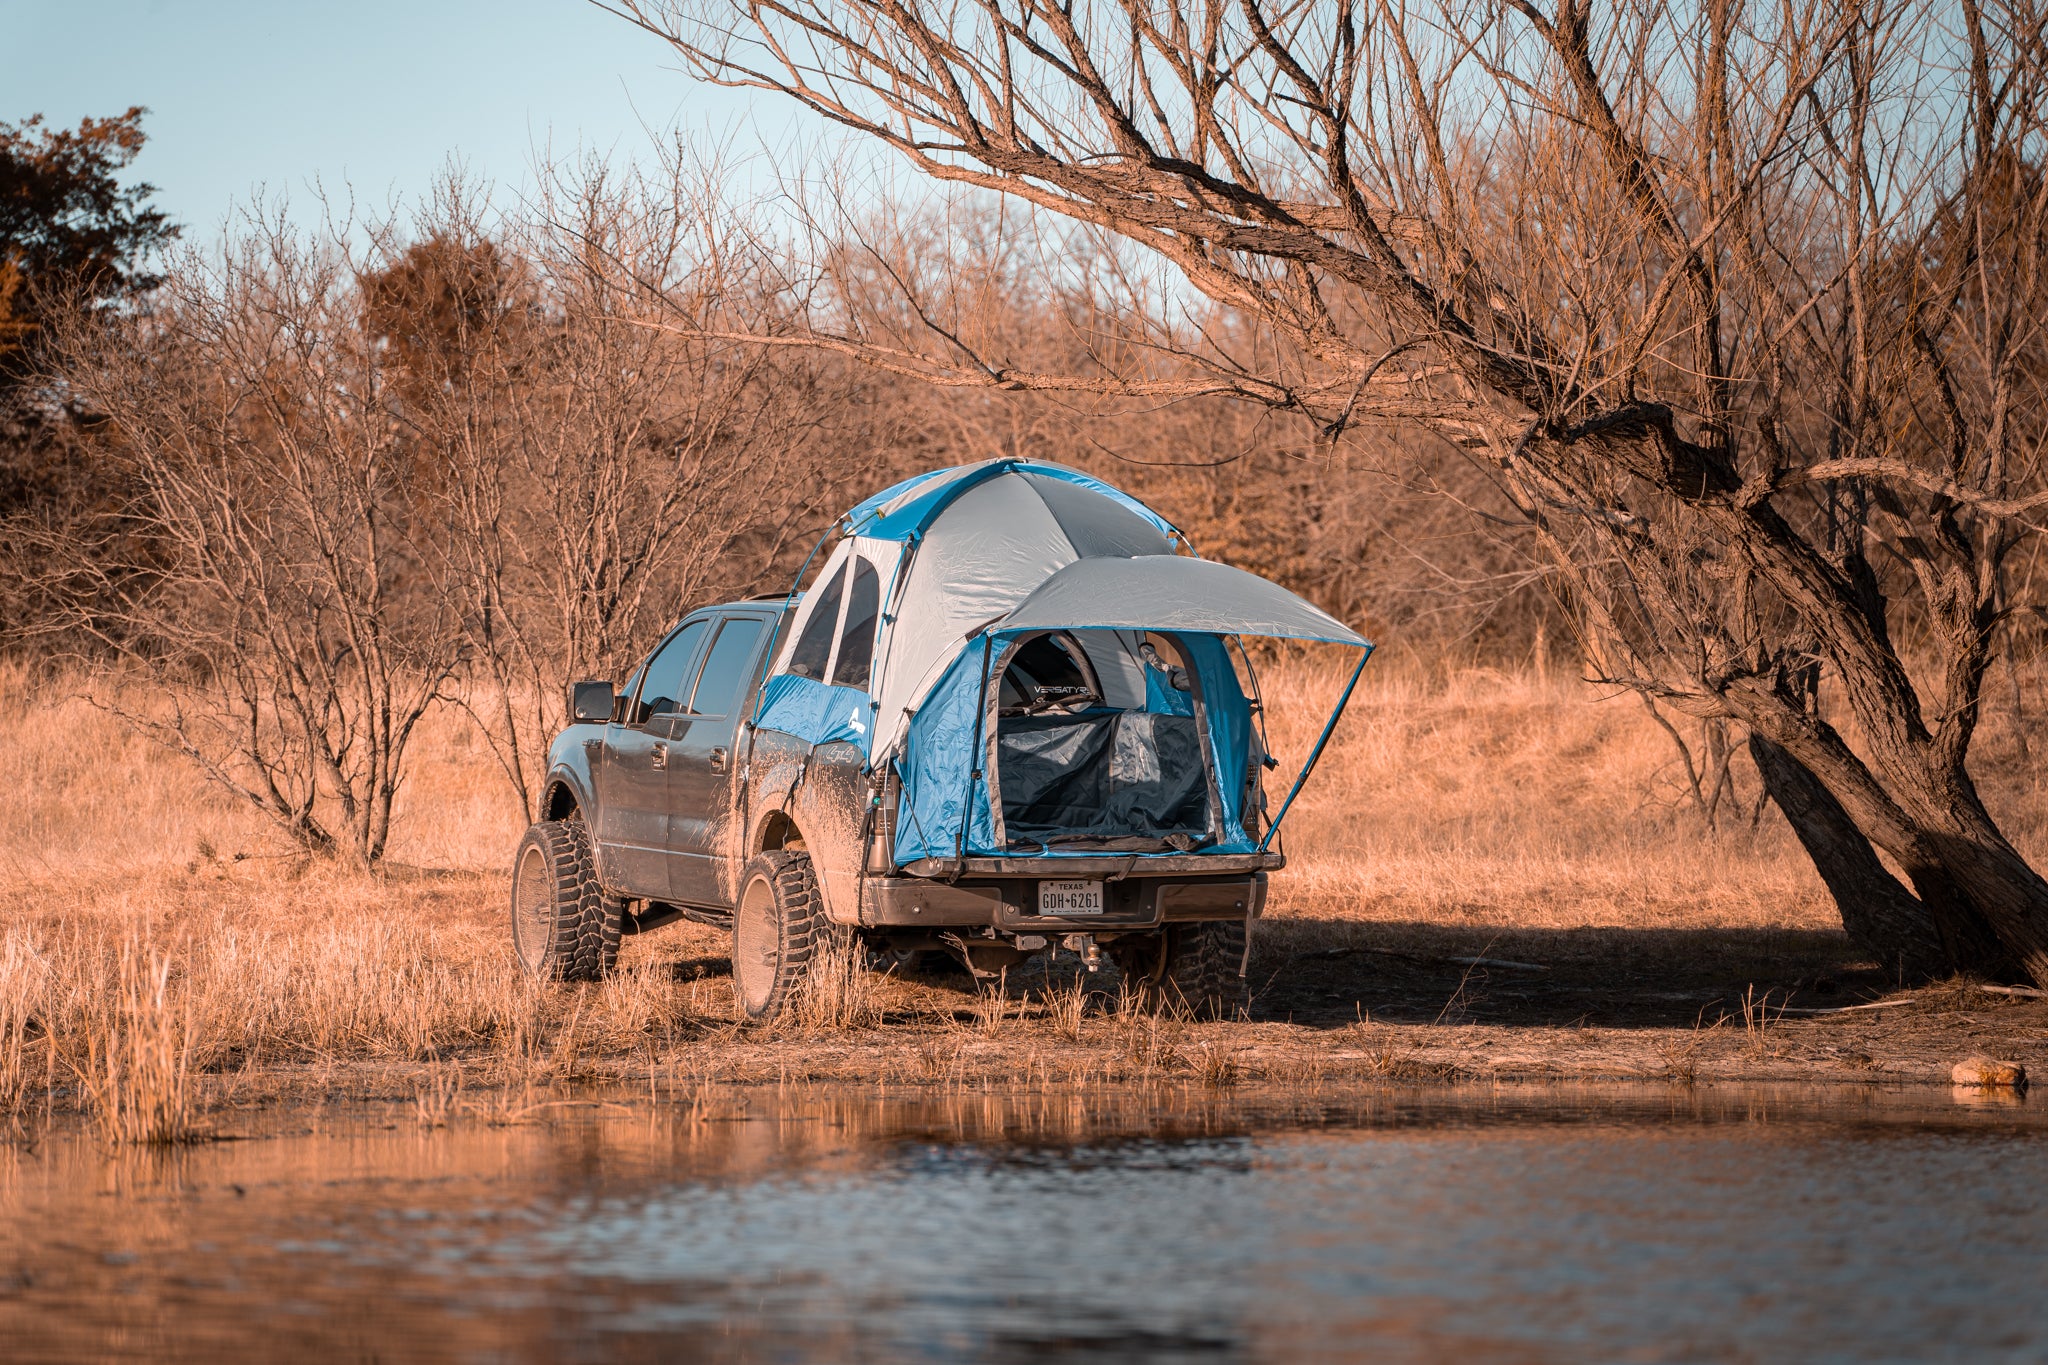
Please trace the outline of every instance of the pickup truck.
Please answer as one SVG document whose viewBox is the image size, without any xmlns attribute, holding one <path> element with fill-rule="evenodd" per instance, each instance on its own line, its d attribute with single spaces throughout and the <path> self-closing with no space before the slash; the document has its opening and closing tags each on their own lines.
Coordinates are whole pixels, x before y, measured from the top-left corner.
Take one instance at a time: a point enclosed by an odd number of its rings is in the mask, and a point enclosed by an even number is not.
<svg viewBox="0 0 2048 1365">
<path fill-rule="evenodd" d="M 623 683 L 573 683 L 569 724 L 552 744 L 540 805 L 514 856 L 512 943 L 525 969 L 553 980 L 595 980 L 613 969 L 621 937 L 685 918 L 730 928 L 735 995 L 747 1020 L 766 1024 L 784 1011 L 828 935 L 887 963 L 943 951 L 983 980 L 1057 944 L 1077 952 L 1092 971 L 1106 956 L 1153 997 L 1220 1014 L 1241 1004 L 1248 924 L 1265 906 L 1268 875 L 1284 865 L 1267 812 L 1262 706 L 1239 634 L 1270 634 L 1370 647 L 1346 627 L 1264 579 L 1187 555 L 1178 534 L 1136 500 L 1063 466 L 1002 460 L 938 471 L 877 494 L 840 520 L 838 544 L 807 590 L 704 607 L 683 616 Z"/>
</svg>

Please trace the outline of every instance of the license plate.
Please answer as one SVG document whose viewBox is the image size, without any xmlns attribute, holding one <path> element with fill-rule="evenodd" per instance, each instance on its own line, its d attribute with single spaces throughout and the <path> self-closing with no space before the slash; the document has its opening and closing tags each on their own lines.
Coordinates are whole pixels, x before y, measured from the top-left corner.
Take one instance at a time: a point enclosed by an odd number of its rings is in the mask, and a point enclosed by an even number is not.
<svg viewBox="0 0 2048 1365">
<path fill-rule="evenodd" d="M 1104 882 L 1099 880 L 1079 880 L 1075 881 L 1043 881 L 1039 883 L 1039 914 L 1047 916 L 1071 916 L 1100 915 L 1104 913 Z"/>
</svg>

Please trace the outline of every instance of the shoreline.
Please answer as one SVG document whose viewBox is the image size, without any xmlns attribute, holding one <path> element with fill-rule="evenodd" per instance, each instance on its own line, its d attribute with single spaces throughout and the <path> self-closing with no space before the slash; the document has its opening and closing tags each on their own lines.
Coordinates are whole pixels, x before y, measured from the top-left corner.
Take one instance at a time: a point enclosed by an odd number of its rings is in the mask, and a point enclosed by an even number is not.
<svg viewBox="0 0 2048 1365">
<path fill-rule="evenodd" d="M 1450 1094 L 1481 1088 L 1685 1095 L 1708 1090 L 1786 1087 L 1851 1095 L 1910 1093 L 1958 1107 L 2048 1111 L 2026 1088 L 1955 1086 L 1949 1068 L 1970 1054 L 2019 1062 L 2038 1083 L 2048 1051 L 2048 1001 L 1989 995 L 1968 986 L 1945 986 L 1935 1001 L 1897 1000 L 1889 1009 L 1773 1019 L 1745 1035 L 1739 1021 L 1696 1029 L 1366 1023 L 1335 1027 L 1106 1014 L 1084 1017 L 1079 1041 L 1066 1038 L 1052 1018 L 1011 1015 L 987 1033 L 974 1024 L 890 1023 L 852 1030 L 787 1029 L 765 1035 L 708 1025 L 698 1037 L 631 1051 L 580 1052 L 571 1033 L 524 1057 L 488 1048 L 431 1058 L 360 1058 L 278 1063 L 251 1056 L 240 1067 L 192 1075 L 186 1131 L 142 1146 L 228 1140 L 236 1118 L 264 1120 L 311 1106 L 396 1105 L 427 1128 L 465 1120 L 520 1123 L 533 1113 L 597 1102 L 702 1106 L 707 1098 L 823 1087 L 880 1099 L 988 1095 L 1066 1100 L 1133 1092 L 1171 1093 L 1217 1101 L 1309 1102 L 1348 1093 Z M 40 1131 L 97 1123 L 77 1084 L 57 1073 L 53 1088 L 33 1087 L 3 1140 L 34 1145 Z M 1945 1017 L 1972 998 L 2003 1007 L 1959 1034 Z"/>
</svg>

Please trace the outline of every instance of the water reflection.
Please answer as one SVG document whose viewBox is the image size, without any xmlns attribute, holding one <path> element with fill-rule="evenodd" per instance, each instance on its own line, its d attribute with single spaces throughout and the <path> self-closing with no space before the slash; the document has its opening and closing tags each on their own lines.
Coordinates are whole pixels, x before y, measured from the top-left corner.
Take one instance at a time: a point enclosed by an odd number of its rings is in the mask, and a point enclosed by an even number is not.
<svg viewBox="0 0 2048 1365">
<path fill-rule="evenodd" d="M 108 1153 L 77 1137 L 0 1153 L 0 1354 L 10 1359 L 264 1357 L 481 1360 L 718 1359 L 1431 1360 L 2041 1358 L 2048 1350 L 2048 1304 L 2040 1293 L 2048 1196 L 2048 1134 L 2038 1105 L 1967 1107 L 1940 1093 L 1594 1087 L 1221 1096 L 1198 1091 L 927 1095 L 815 1090 L 732 1092 L 700 1104 L 548 1110 L 545 1123 L 426 1130 L 399 1113 L 305 1114 L 242 1141 L 169 1152 Z"/>
</svg>

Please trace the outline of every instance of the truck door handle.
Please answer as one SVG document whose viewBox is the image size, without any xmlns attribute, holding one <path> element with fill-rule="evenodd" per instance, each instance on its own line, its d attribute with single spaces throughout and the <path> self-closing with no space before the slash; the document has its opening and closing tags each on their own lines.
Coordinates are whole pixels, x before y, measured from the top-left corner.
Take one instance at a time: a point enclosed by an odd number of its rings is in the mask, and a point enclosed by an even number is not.
<svg viewBox="0 0 2048 1365">
<path fill-rule="evenodd" d="M 709 764 L 712 771 L 722 773 L 727 771 L 729 757 L 728 750 L 723 747 L 714 747 L 709 752 Z"/>
<path fill-rule="evenodd" d="M 668 765 L 668 751 L 665 744 L 658 742 L 652 745 L 650 752 L 652 769 L 665 770 Z"/>
</svg>

